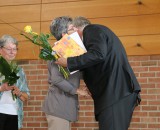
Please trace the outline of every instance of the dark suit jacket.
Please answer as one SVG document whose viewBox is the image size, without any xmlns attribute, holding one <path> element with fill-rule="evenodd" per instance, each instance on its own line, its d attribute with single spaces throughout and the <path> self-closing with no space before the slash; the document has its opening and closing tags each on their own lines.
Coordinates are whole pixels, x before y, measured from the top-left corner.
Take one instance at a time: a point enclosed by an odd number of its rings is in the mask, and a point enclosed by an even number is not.
<svg viewBox="0 0 160 130">
<path fill-rule="evenodd" d="M 93 25 L 93 24 L 85 27 L 83 31 L 83 42 L 88 52 L 80 56 L 75 57 L 71 57 L 67 59 L 68 69 L 71 71 L 78 70 L 82 70 L 84 73 L 84 80 L 92 95 L 94 101 L 95 109 L 95 114 L 97 114 L 105 108 L 111 105 L 126 96 L 132 93 L 132 92 L 136 92 L 139 93 L 140 89 L 140 87 L 129 63 L 124 48 L 121 43 L 119 39 L 111 30 L 104 26 L 100 25 Z"/>
</svg>

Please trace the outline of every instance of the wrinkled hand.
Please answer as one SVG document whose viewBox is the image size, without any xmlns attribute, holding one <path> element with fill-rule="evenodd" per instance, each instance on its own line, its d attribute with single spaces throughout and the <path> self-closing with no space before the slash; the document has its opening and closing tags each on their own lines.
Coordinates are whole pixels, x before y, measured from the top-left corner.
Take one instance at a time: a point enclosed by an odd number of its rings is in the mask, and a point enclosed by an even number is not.
<svg viewBox="0 0 160 130">
<path fill-rule="evenodd" d="M 81 87 L 82 90 L 87 91 L 90 96 L 91 96 L 91 94 L 88 88 L 86 87 L 88 86 L 85 86 Z"/>
<path fill-rule="evenodd" d="M 3 83 L 1 86 L 0 90 L 2 91 L 6 91 L 13 90 L 14 87 L 13 86 L 9 86 L 8 83 Z"/>
<path fill-rule="evenodd" d="M 79 89 L 77 89 L 77 94 L 80 96 L 89 97 L 90 95 L 87 90 Z"/>
<path fill-rule="evenodd" d="M 63 57 L 60 53 L 57 54 L 61 56 L 56 60 L 58 61 L 55 61 L 55 63 L 64 67 L 67 67 L 67 59 Z"/>
<path fill-rule="evenodd" d="M 14 95 L 19 96 L 21 92 L 19 88 L 16 86 L 12 86 L 14 87 L 13 90 L 13 94 L 16 94 Z"/>
</svg>

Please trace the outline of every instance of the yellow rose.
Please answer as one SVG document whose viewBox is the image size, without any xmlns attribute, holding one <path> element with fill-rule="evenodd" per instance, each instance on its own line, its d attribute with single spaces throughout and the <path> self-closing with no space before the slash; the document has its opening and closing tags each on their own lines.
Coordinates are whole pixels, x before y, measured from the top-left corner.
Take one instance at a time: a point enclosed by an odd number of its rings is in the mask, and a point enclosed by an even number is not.
<svg viewBox="0 0 160 130">
<path fill-rule="evenodd" d="M 32 27 L 28 25 L 29 26 L 25 26 L 24 30 L 27 34 L 28 33 L 32 32 Z"/>
</svg>

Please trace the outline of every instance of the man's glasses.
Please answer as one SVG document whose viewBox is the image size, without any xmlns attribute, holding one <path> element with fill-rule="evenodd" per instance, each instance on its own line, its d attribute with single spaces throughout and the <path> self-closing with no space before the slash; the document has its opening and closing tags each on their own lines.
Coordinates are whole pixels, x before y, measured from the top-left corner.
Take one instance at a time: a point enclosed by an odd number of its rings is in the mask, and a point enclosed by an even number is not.
<svg viewBox="0 0 160 130">
<path fill-rule="evenodd" d="M 3 48 L 8 52 L 12 52 L 10 51 L 15 52 L 19 51 L 18 50 L 18 48 L 14 48 L 10 49 L 12 48 L 7 48 L 3 46 L 2 48 Z"/>
<path fill-rule="evenodd" d="M 70 34 L 76 31 L 73 25 L 70 25 L 67 30 L 67 33 Z"/>
</svg>

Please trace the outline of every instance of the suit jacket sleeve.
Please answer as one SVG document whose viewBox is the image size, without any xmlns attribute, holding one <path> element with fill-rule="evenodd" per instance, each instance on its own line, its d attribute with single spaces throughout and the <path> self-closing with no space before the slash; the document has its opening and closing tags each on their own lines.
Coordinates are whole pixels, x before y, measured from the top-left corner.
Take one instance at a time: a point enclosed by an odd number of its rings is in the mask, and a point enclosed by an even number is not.
<svg viewBox="0 0 160 130">
<path fill-rule="evenodd" d="M 97 29 L 95 32 L 95 28 L 91 27 L 87 27 L 87 29 L 84 29 L 83 37 L 83 41 L 85 46 L 87 50 L 88 51 L 84 54 L 76 57 L 73 57 L 67 58 L 67 66 L 68 68 L 71 72 L 75 70 L 81 70 L 85 68 L 87 68 L 93 65 L 95 65 L 101 62 L 103 62 L 107 54 L 107 46 L 106 41 L 107 39 L 103 32 Z"/>
</svg>

